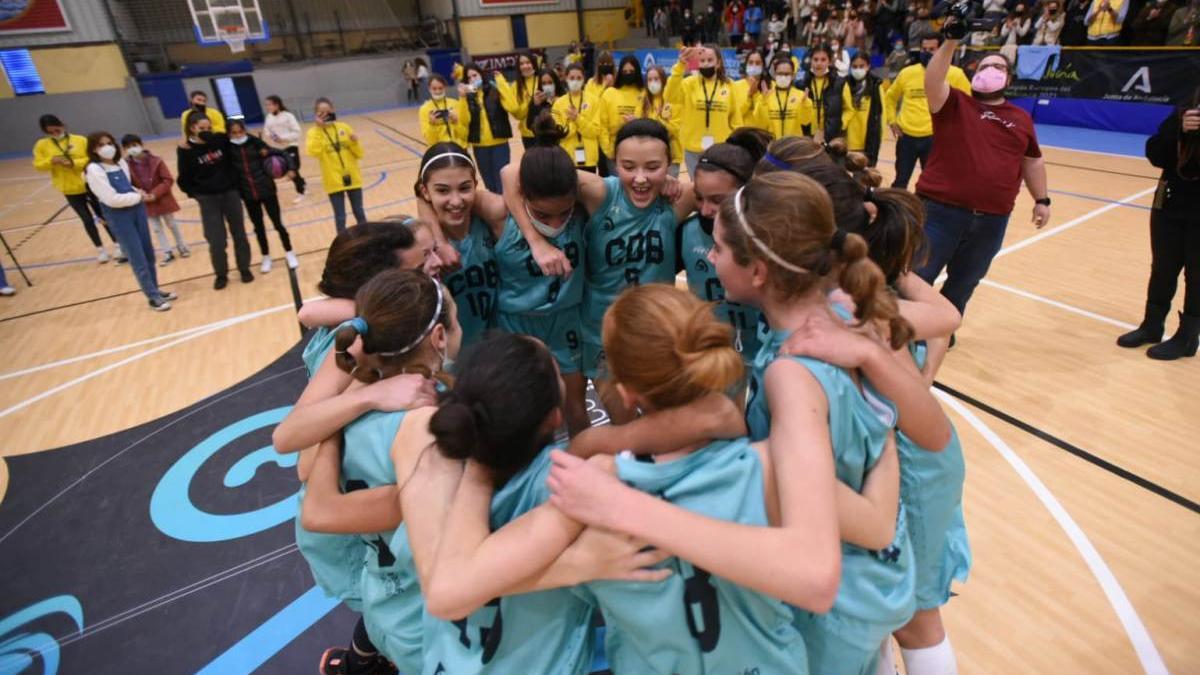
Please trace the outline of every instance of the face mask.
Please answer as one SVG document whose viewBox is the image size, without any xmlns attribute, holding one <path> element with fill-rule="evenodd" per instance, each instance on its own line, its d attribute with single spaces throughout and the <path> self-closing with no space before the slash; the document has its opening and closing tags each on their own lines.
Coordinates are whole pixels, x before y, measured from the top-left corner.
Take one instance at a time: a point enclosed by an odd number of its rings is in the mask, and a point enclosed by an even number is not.
<svg viewBox="0 0 1200 675">
<path fill-rule="evenodd" d="M 637 78 L 635 73 L 621 73 L 617 80 L 617 86 L 635 86 L 637 83 Z"/>
<path fill-rule="evenodd" d="M 850 72 L 852 76 L 855 80 L 863 80 L 867 74 L 867 68 L 851 68 Z"/>
<path fill-rule="evenodd" d="M 835 52 L 836 52 L 840 49 L 840 45 L 835 43 L 830 45 L 831 49 Z"/>
<path fill-rule="evenodd" d="M 66 138 L 67 134 L 64 132 L 61 133 L 52 135 L 51 137 L 56 140 L 62 140 Z"/>
<path fill-rule="evenodd" d="M 454 369 L 455 362 L 453 358 L 449 356 L 448 350 L 443 350 L 440 354 L 441 360 L 441 368 L 442 372 L 450 372 Z"/>
<path fill-rule="evenodd" d="M 575 79 L 577 80 L 567 80 L 567 85 L 570 92 L 576 93 L 580 91 L 583 87 L 583 81 Z"/>
<path fill-rule="evenodd" d="M 526 203 L 525 208 L 528 216 L 532 224 L 537 231 L 545 237 L 550 238 L 554 238 L 560 235 L 565 230 L 573 215 L 573 210 L 568 215 L 561 226 L 556 228 L 548 225 L 535 218 L 530 211 L 528 203 Z"/>
<path fill-rule="evenodd" d="M 483 83 L 481 78 L 472 78 L 469 82 L 469 88 L 472 92 L 476 91 L 480 89 Z"/>
<path fill-rule="evenodd" d="M 749 77 L 761 77 L 763 70 L 762 66 L 754 65 L 748 65 L 746 68 L 746 72 Z"/>
<path fill-rule="evenodd" d="M 446 95 L 444 91 L 437 93 L 431 93 L 431 98 L 436 101 L 444 100 Z"/>
<path fill-rule="evenodd" d="M 332 111 L 326 114 L 324 120 L 328 123 L 336 121 L 336 113 Z"/>
<path fill-rule="evenodd" d="M 556 87 L 552 84 L 544 84 L 541 88 L 543 94 L 548 97 L 553 97 L 556 93 Z"/>
<path fill-rule="evenodd" d="M 229 139 L 232 144 L 240 146 L 245 144 L 248 140 L 248 136 L 241 136 L 243 137 L 234 138 L 232 137 Z"/>
<path fill-rule="evenodd" d="M 790 47 L 784 46 L 779 50 L 781 54 L 785 55 L 789 55 L 790 53 Z"/>
<path fill-rule="evenodd" d="M 661 81 L 656 80 L 648 82 L 646 86 L 648 90 L 651 94 L 656 95 L 660 94 L 663 88 Z"/>
<path fill-rule="evenodd" d="M 927 67 L 929 64 L 934 54 L 930 52 L 920 52 L 919 57 L 919 61 L 921 65 Z"/>
<path fill-rule="evenodd" d="M 714 77 L 717 69 L 713 66 L 707 66 L 699 68 L 700 75 L 706 79 Z"/>
<path fill-rule="evenodd" d="M 198 133 L 201 140 L 207 143 L 212 141 L 214 137 L 214 133 L 211 131 L 202 131 Z"/>
<path fill-rule="evenodd" d="M 992 94 L 1003 91 L 1007 84 L 1007 73 L 998 68 L 991 67 L 981 69 L 973 76 L 971 84 L 972 90 L 981 94 Z"/>
<path fill-rule="evenodd" d="M 193 136 L 188 139 L 192 144 L 202 144 L 202 142 L 200 138 L 195 136 Z"/>
<path fill-rule="evenodd" d="M 109 160 L 113 159 L 116 155 L 116 147 L 113 145 L 106 145 L 98 148 L 96 152 L 101 158 Z"/>
<path fill-rule="evenodd" d="M 609 75 L 613 74 L 614 70 L 614 66 L 610 64 L 606 64 L 604 65 L 600 65 L 598 71 L 602 75 Z"/>
<path fill-rule="evenodd" d="M 144 148 L 140 146 L 134 145 L 129 147 L 126 151 L 131 157 L 138 157 L 144 152 Z"/>
<path fill-rule="evenodd" d="M 788 75 L 776 75 L 774 79 L 777 87 L 783 89 L 789 88 L 792 83 L 792 77 Z"/>
<path fill-rule="evenodd" d="M 206 109 L 206 105 L 204 104 L 193 104 L 193 108 L 197 111 L 203 113 Z"/>
</svg>

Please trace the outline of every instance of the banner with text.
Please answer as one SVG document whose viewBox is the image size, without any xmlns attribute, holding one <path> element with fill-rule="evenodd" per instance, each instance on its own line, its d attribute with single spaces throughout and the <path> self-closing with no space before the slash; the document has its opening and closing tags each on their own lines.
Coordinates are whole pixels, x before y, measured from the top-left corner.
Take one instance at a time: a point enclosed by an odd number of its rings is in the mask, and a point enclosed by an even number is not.
<svg viewBox="0 0 1200 675">
<path fill-rule="evenodd" d="M 1101 99 L 1126 102 L 1180 105 L 1187 103 L 1200 80 L 1196 76 L 1200 71 L 1200 50 L 1130 52 L 1126 51 L 1063 50 L 1057 59 L 1047 58 L 1043 64 L 1034 62 L 1031 72 L 1029 59 L 1037 57 L 1023 48 L 1018 55 L 1017 74 L 1035 77 L 1028 79 L 1018 79 L 1006 90 L 1009 97 Z"/>
</svg>

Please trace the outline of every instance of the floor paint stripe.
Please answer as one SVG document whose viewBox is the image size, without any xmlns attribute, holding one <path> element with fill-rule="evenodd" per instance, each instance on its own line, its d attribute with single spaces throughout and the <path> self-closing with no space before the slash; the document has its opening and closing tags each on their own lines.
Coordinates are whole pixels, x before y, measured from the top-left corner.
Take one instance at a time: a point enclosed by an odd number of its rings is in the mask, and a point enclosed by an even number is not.
<svg viewBox="0 0 1200 675">
<path fill-rule="evenodd" d="M 1129 638 L 1145 673 L 1152 675 L 1167 675 L 1167 668 L 1138 614 L 1113 573 L 1087 536 L 1057 499 L 1024 461 L 968 407 L 944 392 L 934 391 L 936 395 L 948 406 L 960 415 L 995 448 L 1027 485 L 1060 526 L 1079 553 L 1101 587 Z"/>
<path fill-rule="evenodd" d="M 225 675 L 229 673 L 249 673 L 260 667 L 293 640 L 336 607 L 341 600 L 329 597 L 318 587 L 313 587 L 197 672 L 197 675 Z"/>
<path fill-rule="evenodd" d="M 1155 191 L 1158 186 L 1152 186 L 1089 212 L 1060 225 L 1047 229 L 1013 244 L 997 253 L 996 258 L 999 258 L 1022 249 L 1033 244 L 1089 221 L 1103 214 L 1132 202 Z"/>
</svg>

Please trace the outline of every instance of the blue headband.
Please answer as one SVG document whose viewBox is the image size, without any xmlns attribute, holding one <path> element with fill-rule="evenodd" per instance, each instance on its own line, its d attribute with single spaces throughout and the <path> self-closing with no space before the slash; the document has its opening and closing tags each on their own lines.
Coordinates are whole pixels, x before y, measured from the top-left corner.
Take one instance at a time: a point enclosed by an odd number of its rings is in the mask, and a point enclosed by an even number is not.
<svg viewBox="0 0 1200 675">
<path fill-rule="evenodd" d="M 767 151 L 762 158 L 774 166 L 782 170 L 792 170 L 791 165 L 779 158 Z"/>
<path fill-rule="evenodd" d="M 360 316 L 356 316 L 349 321 L 350 325 L 361 335 L 366 335 L 368 332 L 368 325 L 366 320 Z"/>
</svg>

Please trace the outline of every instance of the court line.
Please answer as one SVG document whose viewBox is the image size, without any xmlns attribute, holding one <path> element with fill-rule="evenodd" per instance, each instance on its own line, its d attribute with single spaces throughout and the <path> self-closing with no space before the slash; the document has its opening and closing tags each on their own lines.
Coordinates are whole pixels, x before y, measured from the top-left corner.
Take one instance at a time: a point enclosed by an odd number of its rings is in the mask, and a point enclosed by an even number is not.
<svg viewBox="0 0 1200 675">
<path fill-rule="evenodd" d="M 1002 249 L 996 254 L 995 258 L 999 258 L 1022 249 L 1033 244 L 1089 221 L 1103 214 L 1127 204 L 1155 191 L 1158 185 L 1155 185 L 1093 210 L 1062 224 L 1040 232 Z"/>
<path fill-rule="evenodd" d="M 1134 329 L 1137 325 L 1115 319 L 1052 299 L 1032 293 L 1028 291 L 985 279 L 979 282 L 984 285 L 1008 292 L 1034 301 L 1039 302 L 1076 314 L 1128 330 Z"/>
<path fill-rule="evenodd" d="M 1167 675 L 1168 671 L 1146 628 L 1120 584 L 1088 537 L 1046 486 L 1011 447 L 960 401 L 943 392 L 934 393 L 960 415 L 997 450 L 1027 485 L 1060 526 L 1080 554 L 1104 593 L 1122 625 L 1145 672 L 1152 675 Z"/>
<path fill-rule="evenodd" d="M 391 138 L 380 129 L 374 129 L 375 133 L 387 141 L 403 148 L 411 152 L 419 157 L 423 157 L 423 154 L 419 152 L 410 146 L 396 139 Z"/>
<path fill-rule="evenodd" d="M 1077 198 L 1108 203 L 1136 209 L 1150 211 L 1153 207 L 1136 204 L 1122 202 L 1108 198 L 1063 190 L 1053 189 L 1047 191 L 1054 194 L 1059 194 Z"/>
</svg>

